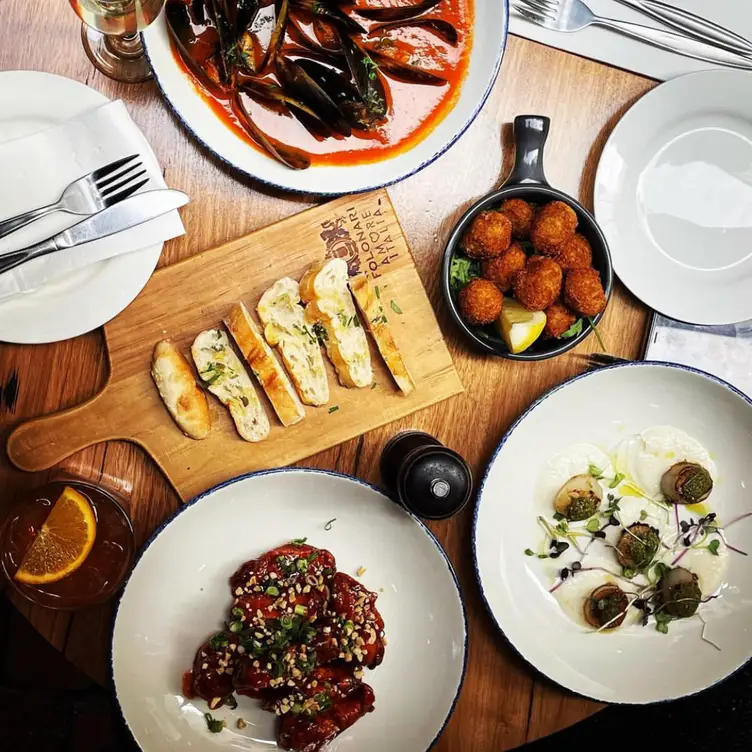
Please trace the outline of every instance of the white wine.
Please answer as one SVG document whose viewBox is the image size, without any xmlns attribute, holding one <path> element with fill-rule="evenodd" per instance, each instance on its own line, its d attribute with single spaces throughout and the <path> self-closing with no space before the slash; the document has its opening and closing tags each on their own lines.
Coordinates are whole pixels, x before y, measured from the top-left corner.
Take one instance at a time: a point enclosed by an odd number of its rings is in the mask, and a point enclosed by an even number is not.
<svg viewBox="0 0 752 752">
<path fill-rule="evenodd" d="M 69 0 L 74 10 L 86 25 L 105 34 L 114 36 L 133 35 L 149 26 L 158 16 L 166 0 Z"/>
</svg>

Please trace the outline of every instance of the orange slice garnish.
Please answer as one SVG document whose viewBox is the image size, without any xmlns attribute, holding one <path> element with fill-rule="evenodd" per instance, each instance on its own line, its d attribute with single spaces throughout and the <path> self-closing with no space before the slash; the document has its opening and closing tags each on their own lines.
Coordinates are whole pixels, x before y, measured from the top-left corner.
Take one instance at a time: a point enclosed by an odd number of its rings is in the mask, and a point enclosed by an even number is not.
<svg viewBox="0 0 752 752">
<path fill-rule="evenodd" d="M 77 570 L 83 563 L 89 554 L 96 538 L 96 519 L 90 504 L 85 497 L 73 488 L 66 486 L 27 552 L 15 576 L 16 580 L 22 583 L 36 585 L 57 582 Z"/>
</svg>

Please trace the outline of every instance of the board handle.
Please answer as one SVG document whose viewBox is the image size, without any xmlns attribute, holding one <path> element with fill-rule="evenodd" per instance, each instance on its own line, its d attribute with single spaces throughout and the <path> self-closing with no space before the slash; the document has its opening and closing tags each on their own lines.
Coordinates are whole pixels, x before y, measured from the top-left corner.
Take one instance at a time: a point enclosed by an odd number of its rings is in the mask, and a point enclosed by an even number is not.
<svg viewBox="0 0 752 752">
<path fill-rule="evenodd" d="M 32 419 L 17 426 L 11 433 L 7 441 L 7 455 L 13 465 L 24 471 L 37 472 L 48 469 L 80 450 L 99 442 L 123 438 L 122 431 L 118 432 L 118 407 L 113 390 L 106 389 L 83 404 L 55 413 Z"/>
</svg>

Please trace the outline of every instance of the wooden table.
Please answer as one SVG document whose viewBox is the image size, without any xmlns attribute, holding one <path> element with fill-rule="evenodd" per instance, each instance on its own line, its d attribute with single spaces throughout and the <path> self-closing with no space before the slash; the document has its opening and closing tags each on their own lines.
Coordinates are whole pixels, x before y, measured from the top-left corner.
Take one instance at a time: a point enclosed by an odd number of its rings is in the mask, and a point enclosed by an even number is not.
<svg viewBox="0 0 752 752">
<path fill-rule="evenodd" d="M 522 112 L 546 115 L 553 119 L 546 157 L 546 173 L 551 183 L 591 205 L 594 170 L 607 136 L 629 106 L 655 84 L 645 79 L 511 36 L 498 82 L 482 113 L 458 143 L 429 169 L 389 189 L 466 390 L 466 394 L 308 459 L 304 464 L 343 471 L 378 483 L 378 458 L 386 440 L 398 430 L 413 427 L 425 430 L 464 454 L 478 477 L 507 427 L 533 400 L 553 386 L 583 370 L 585 354 L 598 347 L 594 336 L 570 354 L 542 363 L 517 363 L 470 353 L 458 339 L 441 302 L 438 270 L 445 237 L 465 207 L 495 186 L 509 169 L 513 155 L 509 122 Z M 92 68 L 81 46 L 77 19 L 64 0 L 46 0 L 31 7 L 27 0 L 0 0 L 0 70 L 39 69 L 81 80 L 112 98 L 122 98 L 159 157 L 168 185 L 188 192 L 193 201 L 182 213 L 188 235 L 165 245 L 160 264 L 169 264 L 304 209 L 310 202 L 303 198 L 275 193 L 231 172 L 189 138 L 168 111 L 152 83 L 128 87 L 109 80 Z M 471 564 L 471 508 L 453 520 L 431 524 L 456 567 L 468 602 L 470 634 L 469 666 L 461 698 L 436 750 L 471 752 L 510 749 L 577 722 L 602 707 L 550 684 L 515 655 L 497 632 L 482 605 Z M 0 346 L 0 385 L 17 372 L 20 389 L 15 412 L 0 411 L 0 441 L 4 444 L 10 428 L 20 420 L 78 404 L 97 392 L 105 378 L 102 335 L 98 331 L 68 341 L 44 346 Z M 139 542 L 177 506 L 177 499 L 157 469 L 136 446 L 112 441 L 81 452 L 64 463 L 64 468 L 89 478 L 106 480 L 127 492 Z M 72 662 L 101 683 L 107 682 L 111 606 L 65 614 L 32 607 L 11 593 L 12 600 L 38 630 Z M 611 353 L 626 357 L 638 356 L 649 312 L 618 284 L 600 329 Z M 32 476 L 13 470 L 4 456 L 0 461 L 0 514 L 29 489 L 44 482 L 49 473 Z"/>
</svg>

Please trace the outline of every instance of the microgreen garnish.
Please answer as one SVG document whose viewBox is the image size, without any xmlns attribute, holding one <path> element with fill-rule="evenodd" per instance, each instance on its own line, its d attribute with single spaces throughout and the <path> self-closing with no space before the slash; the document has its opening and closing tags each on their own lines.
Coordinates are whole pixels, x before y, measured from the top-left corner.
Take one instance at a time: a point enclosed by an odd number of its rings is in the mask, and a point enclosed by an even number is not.
<svg viewBox="0 0 752 752">
<path fill-rule="evenodd" d="M 220 733 L 224 729 L 225 725 L 225 721 L 213 718 L 211 714 L 207 712 L 204 715 L 207 725 L 209 731 L 213 733 Z"/>
<path fill-rule="evenodd" d="M 562 514 L 558 512 L 555 512 L 553 516 L 554 519 L 558 521 L 566 519 L 565 515 Z"/>
<path fill-rule="evenodd" d="M 586 528 L 589 531 L 594 533 L 600 531 L 600 524 L 597 518 L 595 517 L 588 521 Z"/>
<path fill-rule="evenodd" d="M 713 556 L 718 556 L 718 550 L 721 542 L 717 539 L 715 539 L 708 544 L 708 549 Z"/>
<path fill-rule="evenodd" d="M 581 317 L 564 332 L 560 334 L 558 338 L 563 339 L 568 339 L 574 337 L 578 335 L 582 332 L 583 324 L 583 320 Z"/>
<path fill-rule="evenodd" d="M 473 279 L 481 276 L 480 262 L 462 257 L 456 256 L 451 259 L 449 276 L 451 289 L 456 292 L 463 288 Z"/>
</svg>

